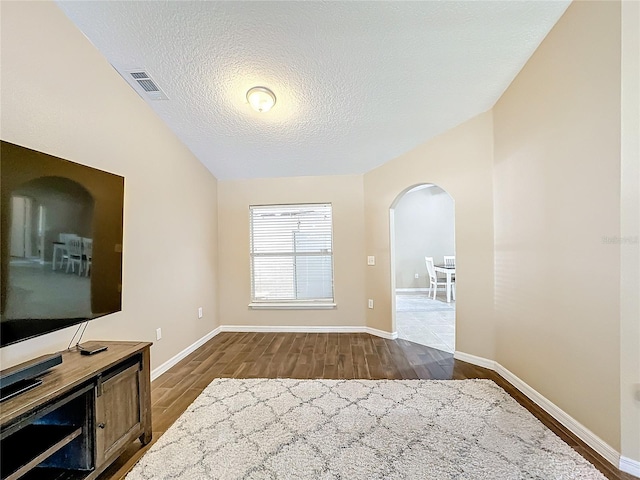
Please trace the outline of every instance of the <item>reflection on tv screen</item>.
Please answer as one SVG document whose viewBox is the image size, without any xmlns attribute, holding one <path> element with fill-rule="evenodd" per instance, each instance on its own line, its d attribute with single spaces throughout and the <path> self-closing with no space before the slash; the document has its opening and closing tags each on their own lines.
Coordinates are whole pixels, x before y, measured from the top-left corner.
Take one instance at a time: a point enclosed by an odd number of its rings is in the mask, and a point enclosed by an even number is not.
<svg viewBox="0 0 640 480">
<path fill-rule="evenodd" d="M 124 180 L 122 177 L 2 141 L 0 176 L 2 180 L 2 297 L 0 342 L 2 346 L 120 310 L 121 306 L 121 256 Z"/>
</svg>

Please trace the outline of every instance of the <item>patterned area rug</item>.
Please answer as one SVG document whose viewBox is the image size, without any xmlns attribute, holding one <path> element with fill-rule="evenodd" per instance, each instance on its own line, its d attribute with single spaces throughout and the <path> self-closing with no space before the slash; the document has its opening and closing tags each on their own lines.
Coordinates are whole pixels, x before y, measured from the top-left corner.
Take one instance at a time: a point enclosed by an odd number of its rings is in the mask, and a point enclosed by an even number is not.
<svg viewBox="0 0 640 480">
<path fill-rule="evenodd" d="M 604 476 L 542 424 L 491 380 L 436 381 L 416 380 L 305 380 L 283 379 L 218 379 L 213 381 L 179 419 L 151 448 L 127 476 L 127 480 L 198 479 L 482 479 L 492 480 L 513 479 L 583 479 L 606 480 Z"/>
</svg>

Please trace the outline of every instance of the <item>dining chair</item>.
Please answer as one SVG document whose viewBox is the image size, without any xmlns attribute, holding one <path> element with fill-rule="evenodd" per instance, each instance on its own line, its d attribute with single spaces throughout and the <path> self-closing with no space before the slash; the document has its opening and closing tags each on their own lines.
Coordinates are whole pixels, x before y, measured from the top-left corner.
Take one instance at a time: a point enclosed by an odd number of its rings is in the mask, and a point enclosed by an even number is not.
<svg viewBox="0 0 640 480">
<path fill-rule="evenodd" d="M 429 292 L 429 297 L 433 288 L 433 298 L 435 301 L 438 286 L 444 287 L 446 292 L 446 281 L 439 281 L 434 265 L 433 257 L 425 257 L 425 262 L 430 281 Z"/>
<path fill-rule="evenodd" d="M 70 266 L 73 273 L 75 271 L 75 265 L 78 265 L 78 275 L 82 275 L 82 241 L 80 237 L 72 237 L 66 239 L 66 247 L 68 258 L 67 263 L 67 267 L 66 271 L 68 274 Z"/>
<path fill-rule="evenodd" d="M 84 268 L 85 276 L 88 276 L 92 263 L 92 239 L 82 237 L 82 258 L 84 262 Z"/>
<path fill-rule="evenodd" d="M 72 238 L 79 238 L 79 236 L 75 234 L 71 233 L 59 233 L 58 238 L 58 242 L 63 244 L 62 249 L 61 259 L 59 268 L 62 269 L 64 266 L 65 260 L 68 266 L 69 258 L 69 254 L 67 246 L 67 241 Z M 56 252 L 54 249 L 54 255 Z"/>
<path fill-rule="evenodd" d="M 456 266 L 455 260 L 455 256 L 443 256 L 444 263 L 445 267 L 451 267 L 455 268 Z M 455 273 L 451 275 L 451 279 L 453 283 L 455 280 Z"/>
</svg>

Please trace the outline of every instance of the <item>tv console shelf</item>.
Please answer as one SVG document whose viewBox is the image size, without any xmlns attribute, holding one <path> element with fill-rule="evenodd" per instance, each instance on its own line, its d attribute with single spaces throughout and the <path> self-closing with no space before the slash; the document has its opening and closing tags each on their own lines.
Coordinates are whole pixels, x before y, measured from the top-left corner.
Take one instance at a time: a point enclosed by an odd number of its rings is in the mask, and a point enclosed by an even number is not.
<svg viewBox="0 0 640 480">
<path fill-rule="evenodd" d="M 100 342 L 109 348 L 95 355 L 81 355 L 78 350 L 62 352 L 62 363 L 43 375 L 41 385 L 0 404 L 0 449 L 2 453 L 0 476 L 2 480 L 33 479 L 44 480 L 48 479 L 89 480 L 94 479 L 122 454 L 129 444 L 139 438 L 144 445 L 151 441 L 150 368 L 150 342 Z"/>
</svg>

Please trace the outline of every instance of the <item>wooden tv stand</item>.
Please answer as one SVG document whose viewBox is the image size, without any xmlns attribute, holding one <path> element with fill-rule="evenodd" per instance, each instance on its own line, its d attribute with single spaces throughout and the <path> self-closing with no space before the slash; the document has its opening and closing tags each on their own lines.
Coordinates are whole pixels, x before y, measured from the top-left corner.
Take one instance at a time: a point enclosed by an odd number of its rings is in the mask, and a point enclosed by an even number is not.
<svg viewBox="0 0 640 480">
<path fill-rule="evenodd" d="M 78 350 L 62 352 L 63 362 L 42 376 L 43 384 L 0 404 L 0 448 L 2 455 L 0 474 L 1 480 L 34 479 L 42 480 L 51 479 L 94 479 L 122 454 L 131 442 L 139 438 L 144 445 L 152 439 L 150 389 L 150 342 L 99 342 L 109 347 L 106 351 L 91 355 L 81 355 Z"/>
</svg>

